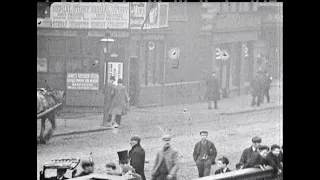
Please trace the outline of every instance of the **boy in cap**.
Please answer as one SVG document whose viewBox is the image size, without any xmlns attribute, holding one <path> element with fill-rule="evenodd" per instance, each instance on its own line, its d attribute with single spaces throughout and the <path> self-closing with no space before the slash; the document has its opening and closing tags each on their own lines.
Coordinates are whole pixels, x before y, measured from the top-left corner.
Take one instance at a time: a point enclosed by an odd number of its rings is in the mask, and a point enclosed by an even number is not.
<svg viewBox="0 0 320 180">
<path fill-rule="evenodd" d="M 127 166 L 123 168 L 122 176 L 125 177 L 133 177 L 137 180 L 142 180 L 142 177 L 138 174 L 136 173 L 134 168 L 131 166 Z"/>
<path fill-rule="evenodd" d="M 116 172 L 116 167 L 115 163 L 111 162 L 109 163 L 107 163 L 106 166 L 106 173 L 109 175 L 116 175 L 120 176 L 120 174 Z"/>
<path fill-rule="evenodd" d="M 257 153 L 257 149 L 260 145 L 262 141 L 262 139 L 258 136 L 256 136 L 252 138 L 252 146 L 248 148 L 246 148 L 243 152 L 241 156 L 240 161 L 236 166 L 236 169 L 240 169 L 244 166 L 243 165 L 247 163 L 252 156 L 256 153 Z"/>
<path fill-rule="evenodd" d="M 144 149 L 140 146 L 141 138 L 137 135 L 135 135 L 131 137 L 130 146 L 131 144 L 132 148 L 129 152 L 130 164 L 135 170 L 135 172 L 141 176 L 143 180 L 146 180 L 144 172 L 145 154 L 145 153 Z"/>
<path fill-rule="evenodd" d="M 162 149 L 157 152 L 157 157 L 156 155 L 155 163 L 152 170 L 151 177 L 152 175 L 151 180 L 175 180 L 177 175 L 178 167 L 178 161 L 179 157 L 178 156 L 178 152 L 171 147 L 170 143 L 171 139 L 170 135 L 165 134 L 162 138 L 163 144 L 164 144 Z"/>
<path fill-rule="evenodd" d="M 75 175 L 77 171 L 76 168 L 72 173 L 72 178 L 77 177 L 85 176 L 93 173 L 93 169 L 94 163 L 86 160 L 83 160 L 81 165 L 83 169 L 83 170 L 79 175 Z"/>
<path fill-rule="evenodd" d="M 244 166 L 244 168 L 259 168 L 263 170 L 265 170 L 265 169 L 267 165 L 272 167 L 274 171 L 275 174 L 281 173 L 282 172 L 277 166 L 273 160 L 268 157 L 269 147 L 264 145 L 260 145 L 258 148 L 258 153 L 254 154 L 250 159 Z"/>
<path fill-rule="evenodd" d="M 271 146 L 271 152 L 269 152 L 268 157 L 269 158 L 274 161 L 278 168 L 279 169 L 283 170 L 282 164 L 281 163 L 281 159 L 280 159 L 281 157 L 280 146 L 275 144 Z"/>
<path fill-rule="evenodd" d="M 199 178 L 200 177 L 208 176 L 210 175 L 211 165 L 215 164 L 215 160 L 217 153 L 217 151 L 214 145 L 214 143 L 208 140 L 207 141 L 208 133 L 207 131 L 202 131 L 201 130 L 200 135 L 202 139 L 195 145 L 193 155 L 194 160 L 198 169 Z"/>
<path fill-rule="evenodd" d="M 219 174 L 228 172 L 232 171 L 226 166 L 230 163 L 229 162 L 228 158 L 224 157 L 220 158 L 219 158 L 217 162 L 217 164 L 219 168 L 219 169 L 215 171 L 215 174 Z"/>
</svg>

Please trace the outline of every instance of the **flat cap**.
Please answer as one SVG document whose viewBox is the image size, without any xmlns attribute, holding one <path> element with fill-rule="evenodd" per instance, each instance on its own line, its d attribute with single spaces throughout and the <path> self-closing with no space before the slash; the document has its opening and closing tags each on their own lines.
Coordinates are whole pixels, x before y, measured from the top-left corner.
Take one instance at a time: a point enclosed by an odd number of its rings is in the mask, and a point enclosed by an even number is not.
<svg viewBox="0 0 320 180">
<path fill-rule="evenodd" d="M 261 143 L 262 139 L 258 136 L 256 136 L 252 138 L 252 142 L 255 143 Z"/>
<path fill-rule="evenodd" d="M 276 148 L 280 149 L 280 146 L 276 144 L 275 144 L 271 146 L 271 150 L 276 149 Z"/>
<path fill-rule="evenodd" d="M 166 141 L 170 141 L 171 140 L 171 136 L 168 134 L 166 134 L 162 136 L 162 140 Z"/>
<path fill-rule="evenodd" d="M 141 140 L 140 136 L 136 135 L 135 135 L 131 137 L 131 141 L 136 141 L 140 142 Z"/>
<path fill-rule="evenodd" d="M 258 150 L 261 150 L 259 151 L 264 150 L 269 150 L 269 147 L 265 145 L 260 145 L 258 148 Z"/>
<path fill-rule="evenodd" d="M 111 168 L 116 169 L 116 167 L 115 163 L 111 162 L 108 163 L 104 166 Z"/>
<path fill-rule="evenodd" d="M 89 166 L 93 166 L 94 164 L 95 163 L 85 160 L 83 160 L 81 164 L 81 167 L 84 168 Z"/>
<path fill-rule="evenodd" d="M 208 134 L 208 131 L 202 131 L 201 130 L 200 135 L 203 134 L 201 133 Z"/>
</svg>

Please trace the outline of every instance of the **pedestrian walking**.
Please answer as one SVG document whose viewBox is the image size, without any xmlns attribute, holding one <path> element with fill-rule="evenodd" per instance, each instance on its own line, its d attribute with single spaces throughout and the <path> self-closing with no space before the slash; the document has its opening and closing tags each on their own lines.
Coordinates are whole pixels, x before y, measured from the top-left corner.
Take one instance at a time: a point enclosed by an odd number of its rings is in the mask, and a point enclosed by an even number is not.
<svg viewBox="0 0 320 180">
<path fill-rule="evenodd" d="M 253 137 L 251 141 L 252 141 L 252 146 L 248 148 L 244 149 L 240 159 L 240 162 L 236 165 L 236 169 L 242 169 L 244 164 L 246 164 L 253 155 L 258 152 L 257 148 L 259 147 L 262 141 L 261 137 L 257 136 L 256 136 L 254 137 Z"/>
<path fill-rule="evenodd" d="M 215 160 L 217 153 L 217 151 L 214 145 L 214 143 L 208 140 L 207 141 L 208 133 L 207 131 L 201 131 L 200 133 L 201 139 L 202 140 L 195 144 L 193 155 L 194 160 L 198 169 L 199 178 L 200 177 L 208 176 L 210 175 L 211 165 L 213 165 L 215 164 Z"/>
<path fill-rule="evenodd" d="M 254 76 L 250 83 L 251 87 L 252 97 L 252 101 L 251 106 L 257 105 L 259 107 L 260 105 L 263 92 L 263 84 L 264 80 L 263 77 L 263 73 L 260 69 L 257 73 L 258 74 Z M 256 100 L 257 98 L 257 102 Z"/>
<path fill-rule="evenodd" d="M 165 134 L 162 138 L 164 144 L 162 149 L 158 151 L 156 157 L 155 162 L 151 175 L 151 180 L 176 180 L 177 178 L 178 164 L 178 151 L 174 150 L 170 143 L 171 139 L 170 135 Z"/>
<path fill-rule="evenodd" d="M 268 72 L 269 71 L 265 70 L 264 74 L 263 78 L 264 76 L 263 87 L 263 93 L 261 101 L 263 104 L 264 98 L 265 95 L 267 99 L 267 103 L 270 103 L 270 97 L 269 92 L 271 85 L 272 81 L 272 77 L 271 76 Z"/>
<path fill-rule="evenodd" d="M 219 169 L 215 171 L 215 174 L 220 174 L 228 172 L 231 172 L 231 170 L 227 167 L 229 163 L 229 162 L 228 158 L 224 157 L 220 158 L 219 158 L 217 162 L 217 164 L 219 168 Z"/>
<path fill-rule="evenodd" d="M 111 122 L 115 125 L 113 125 L 116 129 L 120 124 L 122 115 L 126 115 L 129 107 L 129 101 L 130 99 L 127 91 L 125 86 L 123 84 L 123 80 L 119 78 L 118 80 L 118 84 L 115 89 L 115 94 L 112 100 L 111 106 L 109 112 L 110 115 L 111 113 Z M 117 114 L 119 118 L 115 119 Z"/>
<path fill-rule="evenodd" d="M 114 83 L 115 81 L 115 77 L 113 76 L 110 77 L 110 82 L 107 82 L 105 85 L 103 93 L 104 95 L 104 106 L 103 117 L 103 121 L 101 125 L 102 126 L 107 126 L 107 122 L 110 123 L 111 121 L 111 114 L 109 114 L 109 111 L 111 106 L 112 100 L 115 94 L 115 89 L 116 87 Z"/>
<path fill-rule="evenodd" d="M 217 109 L 218 107 L 218 100 L 220 100 L 220 86 L 218 78 L 216 77 L 216 73 L 214 70 L 211 75 L 208 79 L 206 83 L 207 87 L 207 91 L 205 95 L 205 99 L 209 100 L 208 101 L 208 109 L 212 109 L 212 104 L 214 101 L 214 108 Z"/>
<path fill-rule="evenodd" d="M 145 153 L 144 149 L 140 146 L 141 138 L 137 135 L 135 135 L 131 137 L 130 145 L 132 146 L 132 149 L 129 151 L 130 165 L 134 168 L 135 172 L 141 176 L 142 180 L 146 180 L 146 178 L 144 172 L 145 157 Z"/>
</svg>

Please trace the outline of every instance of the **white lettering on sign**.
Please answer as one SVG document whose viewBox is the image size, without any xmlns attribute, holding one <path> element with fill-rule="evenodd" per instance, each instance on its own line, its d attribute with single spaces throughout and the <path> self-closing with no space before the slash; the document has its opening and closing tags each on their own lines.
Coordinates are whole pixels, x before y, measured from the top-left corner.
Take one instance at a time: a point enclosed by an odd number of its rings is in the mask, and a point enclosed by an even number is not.
<svg viewBox="0 0 320 180">
<path fill-rule="evenodd" d="M 76 28 L 99 29 L 105 29 L 109 28 L 114 29 L 125 29 L 129 28 L 129 3 L 124 2 L 114 3 L 83 3 L 61 2 L 56 2 L 51 5 L 50 12 L 50 16 L 52 23 L 52 27 L 63 28 Z"/>
<path fill-rule="evenodd" d="M 67 76 L 67 89 L 70 90 L 99 90 L 99 74 L 93 73 L 68 73 Z"/>
</svg>

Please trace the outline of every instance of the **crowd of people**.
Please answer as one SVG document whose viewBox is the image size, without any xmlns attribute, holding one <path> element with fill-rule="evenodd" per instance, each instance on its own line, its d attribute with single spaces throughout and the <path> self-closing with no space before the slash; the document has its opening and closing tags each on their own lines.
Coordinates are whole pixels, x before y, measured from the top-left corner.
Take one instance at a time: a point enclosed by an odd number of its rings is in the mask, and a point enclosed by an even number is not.
<svg viewBox="0 0 320 180">
<path fill-rule="evenodd" d="M 243 150 L 240 160 L 236 165 L 236 169 L 254 168 L 258 168 L 265 170 L 266 166 L 272 166 L 275 177 L 283 173 L 283 144 L 282 147 L 275 144 L 271 146 L 271 152 L 269 147 L 261 144 L 262 140 L 260 137 L 256 136 L 252 138 L 252 145 L 249 147 Z M 134 178 L 138 180 L 147 180 L 144 172 L 145 156 L 145 150 L 140 146 L 141 138 L 137 135 L 131 136 L 130 144 L 132 148 L 129 152 L 127 150 L 118 152 L 119 161 L 119 165 L 113 162 L 109 162 L 105 164 L 105 174 L 110 175 Z M 208 131 L 201 131 L 200 134 L 201 140 L 195 144 L 193 155 L 193 158 L 198 170 L 198 178 L 212 175 L 211 170 L 211 166 L 217 163 L 218 168 L 213 175 L 231 172 L 232 171 L 228 168 L 229 160 L 227 157 L 223 156 L 216 160 L 217 154 L 217 150 L 213 142 L 212 142 L 207 139 L 208 135 Z M 165 134 L 162 138 L 163 146 L 157 153 L 151 173 L 150 180 L 176 180 L 179 167 L 179 159 L 178 152 L 171 144 L 171 135 Z M 76 169 L 72 173 L 72 177 L 79 177 L 91 174 L 94 170 L 94 162 L 84 160 L 81 165 L 83 170 L 81 173 L 77 174 Z M 40 180 L 54 180 L 67 179 L 64 175 L 67 170 L 59 169 L 57 171 L 57 176 L 49 178 L 44 178 L 43 171 Z"/>
</svg>

